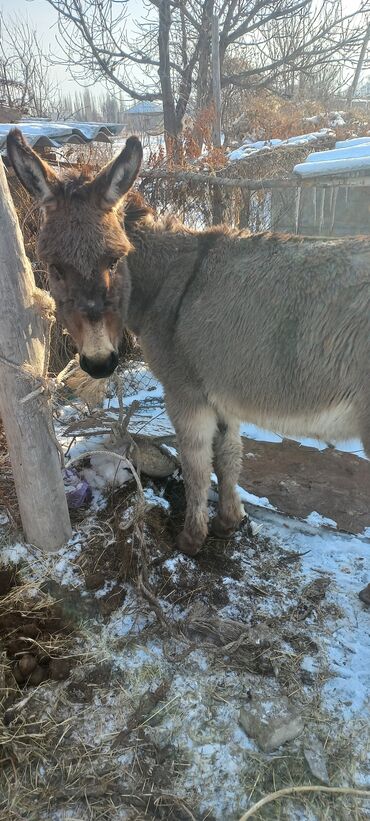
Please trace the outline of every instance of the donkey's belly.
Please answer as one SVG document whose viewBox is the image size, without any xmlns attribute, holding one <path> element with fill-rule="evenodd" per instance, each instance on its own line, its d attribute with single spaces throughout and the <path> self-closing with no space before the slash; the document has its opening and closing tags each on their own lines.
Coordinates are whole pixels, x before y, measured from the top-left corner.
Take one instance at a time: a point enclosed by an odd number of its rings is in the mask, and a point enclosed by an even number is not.
<svg viewBox="0 0 370 821">
<path fill-rule="evenodd" d="M 220 404 L 219 397 L 214 403 L 224 416 L 232 415 L 244 422 L 248 422 L 262 428 L 286 435 L 301 437 L 316 438 L 331 442 L 340 441 L 359 437 L 360 433 L 356 410 L 353 403 L 342 402 L 325 410 L 309 410 L 295 414 L 286 413 L 279 411 L 275 412 L 271 408 L 267 413 L 252 407 L 236 407 L 234 403 L 224 402 Z"/>
</svg>

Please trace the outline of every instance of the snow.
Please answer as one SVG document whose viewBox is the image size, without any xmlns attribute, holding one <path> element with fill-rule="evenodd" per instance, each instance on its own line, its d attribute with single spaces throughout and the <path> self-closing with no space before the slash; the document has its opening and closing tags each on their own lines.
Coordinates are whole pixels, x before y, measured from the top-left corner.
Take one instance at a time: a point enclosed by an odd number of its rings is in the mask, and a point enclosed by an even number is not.
<svg viewBox="0 0 370 821">
<path fill-rule="evenodd" d="M 365 157 L 370 157 L 370 141 L 366 143 L 354 146 L 350 146 L 343 148 L 337 148 L 325 151 L 318 151 L 311 154 L 306 158 L 305 163 L 316 163 L 328 160 L 340 160 L 348 158 Z"/>
<path fill-rule="evenodd" d="M 357 146 L 361 145 L 370 144 L 370 135 L 364 137 L 348 139 L 341 141 L 337 141 L 335 145 L 335 149 L 340 149 L 353 146 Z"/>
<path fill-rule="evenodd" d="M 28 550 L 26 545 L 18 542 L 14 544 L 8 545 L 0 548 L 0 564 L 4 566 L 4 565 L 9 564 L 17 564 L 25 560 L 28 556 Z"/>
<path fill-rule="evenodd" d="M 285 140 L 276 139 L 252 141 L 248 139 L 244 140 L 241 146 L 229 152 L 228 157 L 229 161 L 233 162 L 242 160 L 251 155 L 261 151 L 272 150 L 276 147 L 294 145 L 303 145 L 315 142 L 332 133 L 329 128 L 324 128 L 319 131 L 293 136 Z"/>
<path fill-rule="evenodd" d="M 93 701 L 85 713 L 76 705 L 76 724 L 82 743 L 95 750 L 110 744 L 143 694 L 167 680 L 170 686 L 153 724 L 144 718 L 146 736 L 160 749 L 175 745 L 177 766 L 173 791 L 197 807 L 196 818 L 211 814 L 215 821 L 238 818 L 248 806 L 249 786 L 255 784 L 254 762 L 262 756 L 255 744 L 239 726 L 239 709 L 248 703 L 250 689 L 267 703 L 282 690 L 277 676 L 257 676 L 245 668 L 235 670 L 226 657 L 221 657 L 201 641 L 177 662 L 171 662 L 171 654 L 182 656 L 181 627 L 191 610 L 200 574 L 199 589 L 207 572 L 198 559 L 174 552 L 162 561 L 167 577 L 154 577 L 155 590 L 165 615 L 179 628 L 177 641 L 156 631 L 156 617 L 143 597 L 139 596 L 133 584 L 127 584 L 125 600 L 106 620 L 94 619 L 84 629 L 85 646 L 88 658 L 109 660 L 118 678 L 94 691 Z M 337 532 L 336 523 L 313 510 L 304 522 L 279 515 L 266 498 L 260 498 L 239 487 L 243 501 L 252 507 L 254 542 L 246 541 L 246 533 L 241 529 L 234 538 L 230 556 L 238 568 L 237 578 L 222 563 L 220 547 L 220 568 L 209 583 L 224 590 L 227 603 L 218 609 L 217 617 L 241 620 L 248 626 L 276 631 L 277 621 L 289 628 L 290 611 L 299 605 L 300 595 L 307 584 L 323 577 L 330 581 L 322 606 L 315 603 L 302 628 L 318 650 L 303 649 L 300 666 L 316 683 L 305 689 L 297 677 L 297 690 L 302 689 L 302 712 L 310 728 L 315 719 L 326 734 L 340 737 L 340 742 L 357 745 L 352 777 L 355 784 L 369 785 L 368 759 L 360 757 L 361 734 L 356 731 L 368 721 L 369 698 L 370 632 L 369 609 L 359 601 L 358 592 L 370 581 L 370 530 L 356 537 Z M 1 562 L 29 560 L 29 573 L 38 578 L 46 576 L 69 588 L 78 588 L 82 597 L 87 594 L 77 560 L 89 546 L 87 537 L 97 521 L 91 514 L 80 531 L 56 554 L 42 558 L 20 542 L 0 550 Z M 125 401 L 129 404 L 138 395 L 143 405 L 131 420 L 133 429 L 156 430 L 159 412 L 171 431 L 169 419 L 163 412 L 163 392 L 160 384 L 142 367 L 131 373 Z M 112 480 L 111 471 L 117 469 L 108 453 L 83 470 L 92 481 L 100 476 L 105 486 Z M 244 423 L 240 428 L 244 436 L 266 442 L 280 442 L 280 435 Z M 190 600 L 173 604 L 169 595 L 185 578 L 194 579 Z M 154 485 L 145 488 L 147 503 L 168 510 L 168 503 Z M 296 657 L 284 634 L 276 652 L 277 664 L 282 651 L 290 666 Z M 90 594 L 97 605 L 115 584 L 108 577 L 99 591 Z M 122 771 L 130 767 L 132 750 L 121 750 Z M 353 441 L 341 446 L 364 455 L 361 442 Z M 93 448 L 91 437 L 77 444 L 80 453 Z M 301 748 L 294 743 L 277 755 L 294 755 Z M 326 447 L 325 443 L 313 440 L 301 440 L 303 446 Z M 41 689 L 45 696 L 52 691 L 53 683 Z M 275 759 L 263 756 L 264 765 L 270 766 Z M 291 622 L 299 634 L 301 621 Z M 303 821 L 309 817 L 306 813 L 295 816 Z M 288 559 L 294 553 L 297 557 L 293 563 Z M 340 773 L 335 783 L 343 784 Z M 117 406 L 114 400 L 109 406 L 112 410 Z M 170 584 L 162 584 L 169 575 Z"/>
<path fill-rule="evenodd" d="M 336 159 L 328 160 L 312 163 L 300 163 L 294 167 L 294 172 L 300 176 L 305 178 L 314 176 L 331 175 L 336 174 L 338 175 L 347 173 L 351 171 L 365 171 L 370 170 L 370 150 L 369 155 L 361 157 L 348 157 L 344 159 Z"/>
<path fill-rule="evenodd" d="M 157 506 L 161 507 L 165 510 L 169 510 L 170 506 L 168 501 L 164 498 L 156 493 L 155 493 L 154 489 L 149 487 L 144 490 L 144 495 L 150 507 Z"/>
<path fill-rule="evenodd" d="M 324 526 L 328 526 L 332 527 L 336 529 L 338 524 L 331 518 L 322 516 L 321 514 L 316 511 L 312 511 L 306 518 L 305 521 L 309 524 L 317 527 Z"/>
<path fill-rule="evenodd" d="M 81 144 L 87 144 L 92 141 L 109 142 L 113 135 L 121 133 L 123 129 L 123 124 L 114 124 L 92 123 L 72 121 L 56 122 L 41 118 L 25 118 L 15 125 L 20 128 L 29 143 L 33 146 L 40 142 L 44 145 L 58 148 L 69 142 Z M 10 130 L 15 127 L 14 123 L 0 123 L 0 150 L 3 154 L 6 150 L 6 138 Z"/>
<path fill-rule="evenodd" d="M 327 151 L 323 151 L 315 152 L 309 155 L 304 162 L 299 164 L 294 167 L 294 173 L 304 178 L 315 176 L 345 174 L 352 171 L 361 171 L 365 172 L 370 170 L 370 137 L 363 137 L 340 141 L 336 141 L 335 148 Z"/>
<path fill-rule="evenodd" d="M 370 633 L 369 611 L 359 603 L 358 592 L 368 583 L 370 576 L 370 548 L 361 539 L 321 528 L 315 521 L 315 532 L 305 528 L 304 523 L 286 519 L 278 514 L 271 514 L 256 508 L 254 515 L 256 519 L 264 523 L 263 534 L 277 540 L 286 549 L 299 551 L 301 558 L 301 573 L 306 582 L 327 574 L 331 581 L 326 597 L 329 602 L 339 606 L 342 614 L 334 619 L 330 630 L 319 631 L 321 653 L 327 658 L 331 677 L 323 684 L 322 696 L 326 709 L 336 714 L 346 721 L 361 713 L 369 703 Z"/>
</svg>

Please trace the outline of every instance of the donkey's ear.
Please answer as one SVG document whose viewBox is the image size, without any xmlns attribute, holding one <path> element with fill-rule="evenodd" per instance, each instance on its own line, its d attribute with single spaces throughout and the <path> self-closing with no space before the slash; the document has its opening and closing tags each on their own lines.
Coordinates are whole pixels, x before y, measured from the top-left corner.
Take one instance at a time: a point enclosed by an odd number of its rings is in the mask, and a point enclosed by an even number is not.
<svg viewBox="0 0 370 821">
<path fill-rule="evenodd" d="M 138 138 L 132 136 L 127 139 L 125 148 L 122 151 L 113 161 L 103 168 L 92 182 L 88 183 L 88 187 L 98 199 L 99 205 L 103 210 L 109 210 L 117 204 L 117 203 L 132 186 L 139 172 L 143 155 L 142 145 Z"/>
<path fill-rule="evenodd" d="M 59 179 L 50 166 L 39 157 L 28 144 L 19 129 L 12 129 L 9 133 L 7 139 L 7 155 L 20 181 L 30 194 L 43 204 L 52 200 L 55 194 L 55 189 Z"/>
</svg>

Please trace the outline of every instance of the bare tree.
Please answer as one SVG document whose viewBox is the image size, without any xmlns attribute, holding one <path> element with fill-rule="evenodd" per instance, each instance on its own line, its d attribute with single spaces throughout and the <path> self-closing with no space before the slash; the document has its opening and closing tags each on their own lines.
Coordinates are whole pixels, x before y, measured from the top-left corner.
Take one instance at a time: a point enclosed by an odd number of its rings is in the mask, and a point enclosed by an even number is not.
<svg viewBox="0 0 370 821">
<path fill-rule="evenodd" d="M 315 0 L 219 0 L 216 9 L 216 0 L 146 0 L 146 14 L 128 31 L 129 0 L 118 4 L 112 0 L 46 0 L 58 11 L 60 44 L 64 63 L 68 65 L 74 78 L 83 85 L 103 81 L 134 100 L 162 100 L 164 127 L 168 147 L 177 140 L 190 103 L 199 110 L 208 106 L 212 98 L 211 81 L 211 43 L 212 15 L 218 11 L 221 77 L 223 89 L 238 87 L 251 89 L 296 84 L 296 78 L 309 74 L 318 64 L 327 66 L 337 61 L 356 61 L 363 41 L 363 14 L 368 8 L 369 0 L 358 0 L 357 8 L 348 14 L 342 11 L 341 0 L 326 0 L 321 10 Z M 237 74 L 227 72 L 227 57 L 232 51 L 241 57 Z"/>
<path fill-rule="evenodd" d="M 344 12 L 342 0 L 327 0 L 324 4 L 309 4 L 302 8 L 291 18 L 272 19 L 266 26 L 262 26 L 257 37 L 249 50 L 252 59 L 253 67 L 241 72 L 237 80 L 229 77 L 231 83 L 241 85 L 252 82 L 258 88 L 265 87 L 272 88 L 287 97 L 292 98 L 306 93 L 310 86 L 316 89 L 325 80 L 328 92 L 336 93 L 345 82 L 356 64 L 367 26 L 365 12 L 370 9 L 368 2 L 359 3 L 357 8 Z M 254 67 L 258 68 L 257 76 L 254 72 Z"/>
<path fill-rule="evenodd" d="M 37 116 L 44 116 L 49 114 L 55 105 L 57 97 L 57 86 L 51 76 L 51 60 L 44 52 L 40 43 L 40 39 L 35 29 L 30 26 L 29 22 L 18 17 L 6 18 L 0 11 L 0 97 L 6 105 Z"/>
</svg>

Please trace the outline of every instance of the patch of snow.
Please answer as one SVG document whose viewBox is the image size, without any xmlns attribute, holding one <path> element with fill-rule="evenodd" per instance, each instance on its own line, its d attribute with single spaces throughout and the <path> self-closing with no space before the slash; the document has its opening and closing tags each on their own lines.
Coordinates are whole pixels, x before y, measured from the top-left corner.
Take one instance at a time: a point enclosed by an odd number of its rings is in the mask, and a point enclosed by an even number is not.
<svg viewBox="0 0 370 821">
<path fill-rule="evenodd" d="M 252 439 L 256 441 L 262 441 L 274 443 L 281 442 L 283 437 L 280 435 L 267 430 L 262 429 L 250 423 L 242 423 L 240 429 L 241 435 Z"/>
<path fill-rule="evenodd" d="M 350 157 L 343 159 L 336 159 L 328 160 L 312 163 L 301 163 L 295 166 L 293 170 L 298 176 L 306 178 L 308 177 L 326 175 L 339 175 L 358 170 L 370 171 L 370 151 L 368 156 L 360 157 Z"/>
<path fill-rule="evenodd" d="M 306 158 L 305 163 L 316 163 L 328 160 L 340 160 L 349 158 L 364 157 L 370 157 L 370 141 L 366 143 L 353 146 L 349 146 L 345 148 L 333 149 L 322 151 L 314 152 Z"/>
<path fill-rule="evenodd" d="M 337 141 L 335 144 L 335 148 L 338 149 L 360 145 L 370 144 L 370 134 L 369 136 L 365 136 L 358 138 L 351 138 L 341 141 Z"/>
<path fill-rule="evenodd" d="M 82 580 L 80 570 L 74 561 L 80 553 L 83 547 L 83 541 L 79 538 L 74 537 L 68 542 L 67 546 L 63 548 L 55 554 L 58 559 L 55 564 L 54 558 L 49 560 L 50 570 L 53 577 L 59 582 L 61 586 L 80 587 L 82 584 Z"/>
<path fill-rule="evenodd" d="M 106 580 L 104 586 L 101 588 L 95 591 L 95 597 L 98 598 L 102 598 L 111 592 L 111 591 L 115 585 L 115 581 L 113 580 Z"/>
<path fill-rule="evenodd" d="M 257 153 L 272 150 L 276 147 L 294 145 L 302 145 L 315 142 L 323 137 L 334 133 L 328 128 L 323 128 L 319 131 L 293 136 L 285 140 L 276 139 L 266 140 L 260 140 L 254 141 L 247 139 L 237 148 L 228 153 L 228 158 L 230 162 L 234 162 L 242 160 Z"/>
<path fill-rule="evenodd" d="M 274 506 L 270 504 L 269 500 L 265 497 L 259 497 L 254 495 L 238 485 L 237 490 L 240 496 L 242 502 L 246 502 L 249 504 L 265 508 L 272 510 L 277 510 Z M 212 472 L 211 477 L 211 481 L 217 485 L 218 483 L 216 474 Z"/>
<path fill-rule="evenodd" d="M 269 501 L 267 497 L 259 497 L 249 492 L 240 486 L 238 484 L 237 489 L 240 496 L 241 501 L 253 505 L 265 508 L 272 510 L 277 510 Z"/>
<path fill-rule="evenodd" d="M 27 546 L 17 541 L 14 545 L 7 545 L 1 548 L 0 549 L 0 561 L 2 565 L 9 564 L 17 564 L 26 559 L 29 555 Z"/>
<path fill-rule="evenodd" d="M 338 614 L 333 618 L 330 628 L 324 629 L 320 637 L 321 650 L 329 661 L 330 678 L 322 686 L 323 704 L 327 710 L 345 720 L 349 720 L 369 706 L 370 633 L 369 611 L 361 605 L 358 593 L 370 580 L 370 552 L 361 539 L 334 532 L 327 529 L 316 532 L 305 531 L 303 522 L 295 522 L 279 515 L 256 509 L 254 517 L 264 522 L 266 535 L 278 541 L 289 550 L 295 550 L 301 554 L 301 575 L 307 581 L 315 579 L 318 573 L 330 575 L 331 583 L 326 595 L 326 600 L 339 608 Z"/>
<path fill-rule="evenodd" d="M 335 128 L 342 127 L 346 125 L 346 122 L 343 116 L 344 112 L 340 112 L 336 111 L 334 112 L 330 112 L 329 116 L 329 120 L 328 120 L 330 127 Z"/>
<path fill-rule="evenodd" d="M 149 505 L 153 507 L 155 506 L 159 506 L 166 510 L 169 510 L 170 506 L 169 502 L 162 496 L 155 493 L 154 489 L 150 487 L 144 488 L 144 494 L 145 498 Z"/>
<path fill-rule="evenodd" d="M 338 524 L 333 520 L 331 518 L 322 516 L 321 514 L 313 510 L 306 518 L 305 520 L 307 523 L 316 527 L 324 526 L 328 526 L 332 527 L 336 529 Z"/>
</svg>

